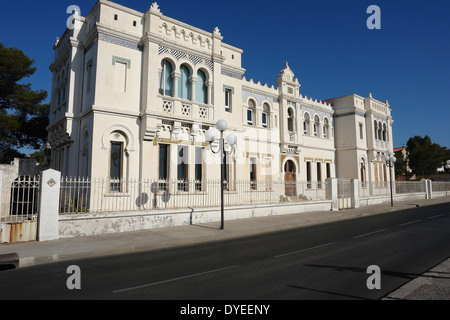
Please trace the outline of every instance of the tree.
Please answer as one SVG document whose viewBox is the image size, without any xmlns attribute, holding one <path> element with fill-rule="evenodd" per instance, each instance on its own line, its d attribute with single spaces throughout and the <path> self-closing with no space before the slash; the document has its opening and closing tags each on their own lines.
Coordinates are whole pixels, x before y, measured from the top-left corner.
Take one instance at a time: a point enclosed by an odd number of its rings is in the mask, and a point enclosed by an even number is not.
<svg viewBox="0 0 450 320">
<path fill-rule="evenodd" d="M 423 139 L 421 136 L 415 136 L 414 138 L 410 138 L 407 144 L 407 150 L 409 153 L 409 164 L 414 173 L 423 177 L 431 174 L 436 173 L 438 167 L 442 166 L 445 160 L 446 156 L 445 152 L 440 145 L 432 142 L 430 137 L 426 135 Z"/>
<path fill-rule="evenodd" d="M 31 89 L 31 84 L 18 83 L 23 79 L 32 75 L 37 71 L 36 67 L 33 67 L 34 61 L 27 56 L 20 50 L 16 48 L 7 48 L 0 42 L 0 163 L 8 163 L 15 157 L 23 155 L 18 151 L 23 148 L 40 149 L 47 139 L 47 135 L 46 128 L 48 125 L 49 104 L 41 104 L 47 97 L 47 92 L 44 90 L 35 91 Z"/>
</svg>

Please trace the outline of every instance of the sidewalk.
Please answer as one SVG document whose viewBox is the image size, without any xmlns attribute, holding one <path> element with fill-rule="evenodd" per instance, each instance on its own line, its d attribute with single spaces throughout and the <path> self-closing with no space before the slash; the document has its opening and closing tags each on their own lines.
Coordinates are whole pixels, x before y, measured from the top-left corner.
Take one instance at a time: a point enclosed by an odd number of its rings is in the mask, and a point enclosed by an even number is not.
<svg viewBox="0 0 450 320">
<path fill-rule="evenodd" d="M 417 200 L 393 203 L 395 208 L 391 208 L 390 203 L 379 205 L 362 207 L 355 209 L 336 212 L 327 211 L 306 213 L 239 220 L 225 221 L 225 230 L 219 230 L 220 222 L 197 225 L 148 230 L 135 232 L 87 237 L 64 239 L 46 242 L 33 242 L 8 245 L 0 245 L 0 255 L 15 254 L 18 267 L 23 267 L 46 263 L 76 259 L 97 257 L 101 256 L 152 250 L 235 238 L 323 223 L 407 209 L 416 207 L 417 204 L 421 207 L 450 201 L 450 197 L 430 200 Z M 450 298 L 450 272 L 450 260 L 444 266 L 431 272 L 447 272 L 445 281 L 441 280 L 430 282 L 421 281 L 415 284 L 414 289 L 425 288 L 447 292 L 445 296 Z M 408 290 L 391 294 L 391 299 L 401 299 L 405 297 L 416 298 L 423 297 L 419 294 L 413 295 Z M 447 287 L 440 288 L 441 283 Z M 430 277 L 424 276 L 428 279 L 434 279 Z"/>
</svg>

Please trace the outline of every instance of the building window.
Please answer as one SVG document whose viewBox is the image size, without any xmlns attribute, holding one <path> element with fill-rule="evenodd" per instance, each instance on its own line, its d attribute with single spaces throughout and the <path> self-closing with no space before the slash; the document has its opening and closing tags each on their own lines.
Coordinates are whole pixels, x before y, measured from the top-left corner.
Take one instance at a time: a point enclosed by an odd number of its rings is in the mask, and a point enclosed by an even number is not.
<svg viewBox="0 0 450 320">
<path fill-rule="evenodd" d="M 198 191 L 202 191 L 203 169 L 203 148 L 196 147 L 195 150 L 195 190 Z"/>
<path fill-rule="evenodd" d="M 118 16 L 116 13 L 114 16 L 114 20 L 117 21 L 118 21 Z"/>
<path fill-rule="evenodd" d="M 227 112 L 231 112 L 232 100 L 232 90 L 230 89 L 225 89 L 225 111 Z"/>
<path fill-rule="evenodd" d="M 254 115 L 256 110 L 256 104 L 251 98 L 248 102 L 247 119 L 247 124 L 250 125 L 256 125 L 256 123 L 254 123 L 254 119 L 255 119 Z"/>
<path fill-rule="evenodd" d="M 327 118 L 325 118 L 324 121 L 323 132 L 323 136 L 324 138 L 328 138 L 329 132 L 329 123 Z"/>
<path fill-rule="evenodd" d="M 374 122 L 374 128 L 375 140 L 379 139 L 378 138 L 378 127 L 376 119 Z"/>
<path fill-rule="evenodd" d="M 319 136 L 319 132 L 320 120 L 318 116 L 316 115 L 314 119 L 314 136 L 318 137 Z"/>
<path fill-rule="evenodd" d="M 168 180 L 169 158 L 169 145 L 165 145 L 161 144 L 160 146 L 159 144 L 159 190 L 164 191 L 168 191 Z"/>
<path fill-rule="evenodd" d="M 363 123 L 359 123 L 359 129 L 360 135 L 360 139 L 364 139 L 364 128 Z"/>
<path fill-rule="evenodd" d="M 249 125 L 253 125 L 253 111 L 250 109 L 248 109 L 247 112 L 247 124 Z"/>
<path fill-rule="evenodd" d="M 305 113 L 303 125 L 303 134 L 305 135 L 309 135 L 310 121 L 310 117 L 308 113 Z"/>
<path fill-rule="evenodd" d="M 122 175 L 123 169 L 122 171 L 123 163 L 123 143 L 119 142 L 111 142 L 110 159 L 110 192 L 122 192 Z"/>
<path fill-rule="evenodd" d="M 295 118 L 293 109 L 291 108 L 289 108 L 288 111 L 288 130 L 289 132 L 293 132 L 295 131 L 294 126 L 294 118 Z"/>
<path fill-rule="evenodd" d="M 162 67 L 160 79 L 160 85 L 159 94 L 172 97 L 173 95 L 173 80 L 172 75 L 173 69 L 172 64 L 166 59 L 162 61 Z"/>
<path fill-rule="evenodd" d="M 197 73 L 196 92 L 196 101 L 202 103 L 207 104 L 208 102 L 208 91 L 206 83 L 207 82 L 207 78 L 205 73 L 201 70 L 200 69 Z"/>
<path fill-rule="evenodd" d="M 318 184 L 317 186 L 318 188 L 322 188 L 322 178 L 321 167 L 321 163 L 319 162 L 317 162 L 317 180 Z"/>
<path fill-rule="evenodd" d="M 383 131 L 382 126 L 381 122 L 380 121 L 378 124 L 378 138 L 379 140 L 383 140 L 382 129 Z"/>
<path fill-rule="evenodd" d="M 311 182 L 311 162 L 307 161 L 309 162 L 306 162 L 306 166 L 307 182 L 307 188 L 310 189 L 312 187 Z"/>
<path fill-rule="evenodd" d="M 90 93 L 92 80 L 92 69 L 93 63 L 91 59 L 87 64 L 87 71 L 86 88 L 86 93 Z"/>
<path fill-rule="evenodd" d="M 262 124 L 263 128 L 267 128 L 267 113 L 262 113 Z"/>
<path fill-rule="evenodd" d="M 360 169 L 360 175 L 361 183 L 361 187 L 364 188 L 366 187 L 366 172 L 365 163 L 363 159 L 361 160 Z"/>
<path fill-rule="evenodd" d="M 270 116 L 269 118 L 270 112 L 270 106 L 266 103 L 265 102 L 263 106 L 262 121 L 262 125 L 264 128 L 268 128 L 269 126 L 269 122 Z"/>
<path fill-rule="evenodd" d="M 331 177 L 331 165 L 330 163 L 326 163 L 326 171 L 327 179 L 330 179 Z"/>
<path fill-rule="evenodd" d="M 387 129 L 386 124 L 383 124 L 383 141 L 387 141 Z"/>
<path fill-rule="evenodd" d="M 178 97 L 183 99 L 190 100 L 191 100 L 191 90 L 190 73 L 189 69 L 186 65 L 182 65 L 180 68 L 180 77 L 178 83 Z"/>
<path fill-rule="evenodd" d="M 188 191 L 188 147 L 184 146 L 179 146 L 178 149 L 178 166 L 177 171 L 178 187 L 178 191 Z"/>
<path fill-rule="evenodd" d="M 257 158 L 250 158 L 250 190 L 257 190 Z"/>
</svg>

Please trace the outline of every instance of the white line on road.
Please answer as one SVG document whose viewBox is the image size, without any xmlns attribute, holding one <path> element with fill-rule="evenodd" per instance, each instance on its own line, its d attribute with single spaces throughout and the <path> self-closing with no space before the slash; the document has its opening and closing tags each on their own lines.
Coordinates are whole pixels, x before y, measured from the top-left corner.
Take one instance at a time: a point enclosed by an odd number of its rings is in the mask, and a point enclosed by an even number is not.
<svg viewBox="0 0 450 320">
<path fill-rule="evenodd" d="M 209 274 L 227 270 L 238 267 L 238 265 L 233 266 L 214 270 L 195 274 L 176 278 L 144 285 L 114 291 L 113 293 L 122 293 L 145 288 L 157 285 L 176 281 L 185 279 Z"/>
<path fill-rule="evenodd" d="M 400 227 L 416 223 L 421 221 L 423 220 L 418 219 L 420 220 L 417 220 L 409 222 L 402 224 L 399 225 Z"/>
<path fill-rule="evenodd" d="M 330 243 L 313 247 L 304 249 L 297 251 L 284 254 L 275 256 L 275 258 L 279 258 L 284 256 L 291 255 L 299 253 L 306 251 L 320 248 L 332 245 L 336 243 L 337 242 L 333 242 L 331 243 Z"/>
<path fill-rule="evenodd" d="M 360 235 L 353 237 L 355 239 L 363 237 L 374 234 L 378 233 L 389 230 L 387 228 L 385 229 L 379 230 L 372 232 Z"/>
<path fill-rule="evenodd" d="M 441 215 L 437 215 L 429 217 L 428 218 L 428 219 L 432 219 L 444 216 L 446 214 L 439 214 Z"/>
</svg>

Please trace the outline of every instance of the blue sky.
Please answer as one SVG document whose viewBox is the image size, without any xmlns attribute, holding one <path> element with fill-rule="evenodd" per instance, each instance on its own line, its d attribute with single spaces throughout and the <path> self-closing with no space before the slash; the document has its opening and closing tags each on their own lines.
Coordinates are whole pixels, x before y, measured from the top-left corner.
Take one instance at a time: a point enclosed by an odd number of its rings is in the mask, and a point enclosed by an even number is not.
<svg viewBox="0 0 450 320">
<path fill-rule="evenodd" d="M 343 0 L 339 1 L 321 0 L 312 1 L 292 0 L 265 1 L 162 0 L 158 3 L 163 14 L 210 32 L 218 25 L 225 42 L 244 50 L 242 65 L 247 70 L 246 77 L 271 85 L 276 83 L 276 77 L 287 61 L 301 83 L 301 94 L 321 100 L 355 93 L 366 97 L 370 93 L 380 101 L 388 100 L 393 111 L 394 125 L 394 147 L 405 145 L 409 137 L 429 135 L 433 142 L 450 148 L 450 0 L 409 0 Z M 83 16 L 87 15 L 97 1 L 91 0 L 71 0 L 47 1 L 23 0 L 3 2 L 0 12 L 0 40 L 6 47 L 17 47 L 36 61 L 37 73 L 27 80 L 33 84 L 33 88 L 51 91 L 51 73 L 48 68 L 53 59 L 53 46 L 56 37 L 64 33 L 68 16 L 66 10 L 69 5 L 78 5 Z M 381 30 L 369 30 L 365 24 L 370 15 L 365 12 L 370 5 L 378 5 L 381 10 Z M 117 0 L 116 2 L 141 12 L 147 11 L 153 1 L 131 0 Z"/>
</svg>

